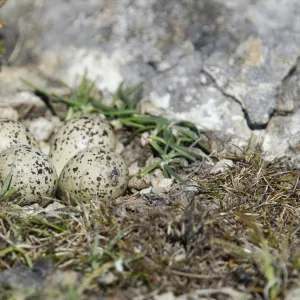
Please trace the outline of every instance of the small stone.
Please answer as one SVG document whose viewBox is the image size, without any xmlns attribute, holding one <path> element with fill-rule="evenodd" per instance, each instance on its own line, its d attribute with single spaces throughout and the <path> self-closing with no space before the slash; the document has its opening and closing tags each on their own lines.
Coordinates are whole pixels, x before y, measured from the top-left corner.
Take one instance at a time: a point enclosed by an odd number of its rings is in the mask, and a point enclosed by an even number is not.
<svg viewBox="0 0 300 300">
<path fill-rule="evenodd" d="M 120 154 L 124 151 L 125 147 L 124 144 L 118 141 L 116 143 L 115 153 L 116 151 L 119 155 Z"/>
<path fill-rule="evenodd" d="M 144 178 L 139 178 L 135 176 L 130 179 L 128 184 L 128 188 L 138 190 L 142 190 L 150 187 L 151 186 L 151 182 L 150 180 L 151 178 L 149 174 L 148 174 L 143 177 Z"/>
<path fill-rule="evenodd" d="M 154 180 L 152 184 L 153 185 L 152 192 L 156 194 L 159 194 L 163 192 L 167 192 L 170 191 L 171 188 L 173 183 L 173 178 L 164 178 L 158 182 L 158 185 Z"/>
<path fill-rule="evenodd" d="M 65 271 L 63 275 L 63 279 L 61 283 L 62 286 L 65 287 L 75 287 L 78 282 L 79 278 L 79 274 L 77 272 L 73 271 Z"/>
<path fill-rule="evenodd" d="M 150 187 L 148 188 L 142 189 L 140 192 L 140 194 L 150 194 L 152 190 L 152 187 Z"/>
<path fill-rule="evenodd" d="M 161 113 L 161 112 L 153 103 L 149 101 L 142 100 L 138 103 L 137 107 L 138 111 L 143 114 L 147 114 L 157 115 Z"/>
<path fill-rule="evenodd" d="M 296 300 L 300 299 L 300 286 L 296 287 L 295 287 L 286 292 L 286 294 L 284 299 L 287 300 Z"/>
<path fill-rule="evenodd" d="M 160 169 L 156 169 L 151 175 L 152 192 L 156 194 L 159 194 L 164 192 L 168 192 L 172 186 L 173 180 L 172 178 L 165 178 L 162 171 Z"/>
<path fill-rule="evenodd" d="M 233 161 L 231 160 L 226 159 L 222 159 L 214 165 L 212 169 L 210 170 L 210 174 L 214 174 L 221 173 L 225 172 L 225 171 L 234 165 Z"/>
<path fill-rule="evenodd" d="M 17 106 L 22 104 L 31 105 L 44 105 L 43 101 L 37 96 L 32 93 L 33 92 L 26 91 L 22 91 L 10 96 L 2 101 L 5 106 L 5 104 Z"/>
<path fill-rule="evenodd" d="M 187 256 L 186 253 L 187 252 L 182 249 L 182 251 L 179 251 L 174 257 L 174 261 L 175 261 L 177 262 L 186 260 Z"/>
<path fill-rule="evenodd" d="M 113 130 L 117 130 L 122 129 L 123 126 L 121 122 L 119 122 L 121 121 L 117 119 L 115 120 L 110 121 L 110 125 L 115 129 Z"/>
<path fill-rule="evenodd" d="M 176 300 L 176 298 L 172 292 L 168 292 L 160 295 L 156 295 L 152 298 L 154 298 L 154 300 Z"/>
<path fill-rule="evenodd" d="M 38 272 L 34 272 L 34 271 L 24 267 L 17 267 L 19 268 L 14 268 L 6 270 L 0 273 L 0 289 L 8 288 L 14 291 L 22 290 L 23 293 L 30 294 L 42 289 L 43 285 L 43 279 Z"/>
<path fill-rule="evenodd" d="M 98 280 L 99 283 L 103 285 L 110 285 L 117 281 L 118 277 L 113 273 L 108 271 L 107 272 L 103 272 L 100 276 Z"/>
<path fill-rule="evenodd" d="M 19 116 L 17 111 L 11 107 L 0 107 L 0 114 L 1 118 L 5 118 L 15 120 L 17 121 Z"/>
<path fill-rule="evenodd" d="M 148 143 L 149 136 L 149 132 L 145 132 L 143 133 L 142 134 L 140 140 L 141 144 L 143 147 L 147 145 Z"/>
<path fill-rule="evenodd" d="M 62 204 L 58 202 L 54 202 L 50 204 L 45 208 L 45 212 L 48 214 L 57 215 L 58 214 L 54 213 L 66 207 Z"/>
<path fill-rule="evenodd" d="M 130 177 L 138 175 L 140 169 L 138 165 L 138 162 L 134 162 L 134 163 L 130 165 L 128 171 L 129 169 L 129 175 Z"/>
<path fill-rule="evenodd" d="M 30 123 L 29 129 L 30 131 L 37 141 L 44 141 L 48 140 L 53 131 L 54 127 L 52 122 L 43 117 L 41 117 L 34 120 Z"/>
</svg>

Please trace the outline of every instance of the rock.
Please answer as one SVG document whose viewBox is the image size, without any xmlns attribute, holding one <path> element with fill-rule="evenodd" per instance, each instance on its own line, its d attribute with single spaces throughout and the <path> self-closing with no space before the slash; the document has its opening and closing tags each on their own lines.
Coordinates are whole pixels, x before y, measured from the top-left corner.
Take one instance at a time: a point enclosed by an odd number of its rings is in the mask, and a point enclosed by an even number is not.
<svg viewBox="0 0 300 300">
<path fill-rule="evenodd" d="M 78 273 L 74 271 L 68 271 L 62 272 L 64 271 L 57 270 L 47 277 L 44 284 L 47 290 L 48 289 L 68 288 L 72 288 L 74 289 L 79 283 L 79 277 L 80 279 L 79 273 Z"/>
<path fill-rule="evenodd" d="M 143 147 L 147 145 L 148 143 L 149 136 L 149 132 L 145 131 L 147 132 L 142 133 L 140 138 L 140 142 Z"/>
<path fill-rule="evenodd" d="M 172 292 L 168 292 L 163 294 L 157 295 L 156 294 L 153 298 L 155 299 L 153 300 L 176 300 L 177 298 Z"/>
<path fill-rule="evenodd" d="M 285 293 L 285 298 L 283 299 L 288 300 L 296 300 L 300 298 L 300 288 L 299 286 L 297 287 L 292 288 Z"/>
<path fill-rule="evenodd" d="M 118 141 L 117 140 L 116 149 L 115 147 L 115 152 L 119 153 L 120 154 L 124 151 L 125 147 L 124 144 Z"/>
<path fill-rule="evenodd" d="M 104 285 L 110 285 L 114 283 L 118 280 L 118 278 L 113 272 L 107 271 L 105 272 L 104 272 L 99 276 L 98 280 L 99 284 Z"/>
<path fill-rule="evenodd" d="M 158 183 L 155 181 L 152 182 L 153 187 L 152 188 L 152 192 L 156 194 L 165 193 L 169 191 L 170 191 L 171 188 L 174 180 L 172 179 L 174 178 L 162 178 Z"/>
<path fill-rule="evenodd" d="M 14 120 L 18 120 L 19 115 L 17 111 L 11 107 L 0 107 L 0 114 L 1 118 L 5 118 Z"/>
<path fill-rule="evenodd" d="M 149 174 L 148 174 L 141 178 L 139 178 L 136 176 L 132 177 L 129 181 L 128 186 L 128 188 L 136 190 L 141 190 L 149 188 L 149 187 L 152 188 L 151 185 L 151 178 Z"/>
<path fill-rule="evenodd" d="M 15 290 L 20 290 L 25 291 L 29 293 L 35 292 L 36 291 L 42 289 L 42 287 L 43 279 L 38 275 L 40 274 L 36 273 L 29 269 L 23 267 L 20 267 L 16 268 L 8 269 L 0 273 L 0 287 L 3 288 L 7 288 Z"/>
<path fill-rule="evenodd" d="M 134 176 L 137 176 L 140 170 L 140 166 L 139 168 L 138 163 L 137 161 L 133 163 L 129 166 L 128 171 L 129 171 L 129 175 L 130 177 Z"/>
<path fill-rule="evenodd" d="M 35 292 L 43 289 L 44 280 L 45 280 L 47 276 L 51 275 L 53 271 L 53 265 L 51 261 L 46 259 L 44 260 L 37 261 L 34 265 L 32 269 L 29 269 L 25 267 L 18 267 L 6 270 L 0 273 L 0 289 L 6 288 L 12 290 L 15 294 L 21 293 L 27 295 L 33 294 Z"/>
<path fill-rule="evenodd" d="M 300 111 L 299 109 L 291 115 L 288 123 L 285 116 L 274 116 L 269 123 L 267 128 L 262 146 L 263 151 L 265 152 L 265 156 L 267 160 L 272 160 L 276 158 L 288 157 L 292 157 L 292 159 L 296 164 L 300 165 Z"/>
<path fill-rule="evenodd" d="M 152 191 L 152 187 L 150 187 L 140 190 L 140 194 L 143 195 L 150 194 Z"/>
<path fill-rule="evenodd" d="M 223 159 L 219 161 L 211 168 L 210 173 L 213 174 L 222 173 L 224 172 L 234 165 L 233 160 Z"/>
<path fill-rule="evenodd" d="M 276 156 L 282 149 L 274 142 L 282 140 L 288 155 L 294 157 L 298 144 L 291 139 L 298 125 L 293 115 L 298 113 L 300 40 L 299 36 L 300 24 L 297 20 L 300 3 L 296 0 L 289 0 L 287 6 L 285 2 L 269 0 L 245 1 L 233 0 L 229 1 L 207 0 L 175 1 L 135 1 L 128 5 L 128 0 L 113 2 L 90 0 L 83 3 L 79 0 L 69 1 L 54 0 L 39 4 L 34 0 L 28 0 L 20 4 L 15 0 L 9 0 L 1 11 L 1 19 L 6 20 L 18 19 L 21 25 L 19 29 L 12 29 L 20 35 L 10 60 L 15 66 L 9 68 L 5 67 L 0 75 L 0 103 L 11 103 L 20 98 L 20 88 L 24 90 L 24 85 L 20 84 L 19 77 L 28 79 L 43 88 L 51 85 L 48 79 L 59 79 L 72 87 L 76 86 L 86 70 L 88 78 L 95 81 L 96 86 L 106 98 L 115 91 L 120 82 L 125 79 L 131 84 L 144 81 L 142 111 L 162 112 L 169 117 L 190 120 L 203 130 L 215 132 L 217 138 L 228 144 L 240 147 L 247 146 L 250 138 L 255 143 L 262 142 L 270 156 Z"/>
<path fill-rule="evenodd" d="M 23 104 L 30 105 L 44 105 L 44 104 L 39 97 L 35 96 L 33 93 L 25 91 L 21 91 L 23 92 L 19 92 L 11 94 L 7 94 L 6 97 L 2 97 L 1 101 L 1 105 L 8 107 L 14 106 L 17 107 Z"/>
<path fill-rule="evenodd" d="M 52 122 L 43 117 L 40 117 L 30 122 L 29 129 L 37 141 L 44 141 L 48 140 L 50 136 L 53 132 L 54 127 Z"/>
</svg>

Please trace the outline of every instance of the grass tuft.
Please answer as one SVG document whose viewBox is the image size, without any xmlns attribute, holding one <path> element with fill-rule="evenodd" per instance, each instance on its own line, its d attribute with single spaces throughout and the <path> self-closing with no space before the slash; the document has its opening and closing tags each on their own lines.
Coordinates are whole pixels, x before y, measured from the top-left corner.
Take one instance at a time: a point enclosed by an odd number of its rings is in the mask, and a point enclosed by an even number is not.
<svg viewBox="0 0 300 300">
<path fill-rule="evenodd" d="M 140 83 L 132 87 L 127 87 L 123 81 L 113 96 L 110 106 L 105 105 L 102 99 L 98 100 L 93 97 L 95 90 L 95 85 L 87 80 L 87 76 L 85 73 L 78 88 L 67 97 L 63 97 L 40 89 L 25 80 L 22 81 L 33 89 L 37 95 L 41 96 L 43 99 L 47 98 L 47 104 L 51 106 L 53 111 L 55 111 L 53 103 L 57 102 L 61 102 L 68 105 L 67 120 L 79 114 L 87 114 L 91 113 L 105 116 L 108 121 L 113 121 L 117 120 L 131 134 L 127 142 L 128 143 L 135 137 L 147 133 L 147 143 L 151 146 L 154 153 L 160 159 L 139 173 L 141 178 L 150 172 L 156 169 L 161 169 L 165 177 L 173 177 L 182 183 L 184 182 L 176 172 L 173 165 L 181 163 L 183 159 L 193 162 L 199 159 L 207 158 L 211 153 L 210 149 L 202 140 L 202 135 L 196 126 L 192 123 L 188 121 L 173 121 L 163 117 L 146 114 L 140 114 L 137 109 L 142 84 Z"/>
</svg>

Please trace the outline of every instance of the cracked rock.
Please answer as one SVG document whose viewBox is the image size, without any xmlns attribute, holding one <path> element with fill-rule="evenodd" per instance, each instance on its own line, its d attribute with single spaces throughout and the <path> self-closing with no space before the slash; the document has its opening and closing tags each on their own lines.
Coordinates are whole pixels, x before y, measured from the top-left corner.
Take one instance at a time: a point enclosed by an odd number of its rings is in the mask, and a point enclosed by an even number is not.
<svg viewBox="0 0 300 300">
<path fill-rule="evenodd" d="M 20 95 L 20 69 L 27 79 L 25 69 L 30 65 L 30 77 L 35 84 L 43 88 L 47 87 L 47 79 L 59 79 L 73 88 L 87 69 L 89 78 L 94 81 L 105 97 L 113 93 L 121 81 L 126 80 L 129 84 L 144 83 L 143 98 L 150 102 L 158 109 L 171 117 L 193 121 L 202 130 L 215 132 L 219 139 L 238 147 L 247 146 L 250 138 L 259 143 L 265 137 L 264 146 L 272 157 L 284 149 L 292 157 L 297 149 L 293 131 L 295 125 L 299 126 L 293 115 L 298 113 L 298 97 L 300 90 L 298 68 L 300 53 L 300 24 L 298 15 L 300 4 L 298 0 L 278 1 L 269 0 L 245 1 L 236 0 L 224 1 L 219 0 L 137 1 L 124 0 L 115 2 L 94 0 L 80 1 L 57 0 L 41 2 L 37 0 L 30 0 L 20 3 L 15 0 L 9 0 L 1 11 L 1 20 L 19 19 L 18 38 L 9 62 L 15 65 L 13 69 L 5 67 L 0 76 L 10 83 L 0 84 L 0 104 L 8 98 L 15 99 Z M 285 146 L 281 148 L 275 141 L 282 140 Z"/>
</svg>

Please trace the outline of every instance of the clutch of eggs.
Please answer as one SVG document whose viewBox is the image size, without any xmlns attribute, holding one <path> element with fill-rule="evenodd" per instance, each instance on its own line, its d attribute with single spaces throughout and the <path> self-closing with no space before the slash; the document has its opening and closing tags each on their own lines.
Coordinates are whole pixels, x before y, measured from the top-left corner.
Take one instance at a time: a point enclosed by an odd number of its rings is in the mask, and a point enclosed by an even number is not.
<svg viewBox="0 0 300 300">
<path fill-rule="evenodd" d="M 8 175 L 13 174 L 10 186 L 20 193 L 20 202 L 24 205 L 39 202 L 47 198 L 54 198 L 59 183 L 58 194 L 63 200 L 67 197 L 85 201 L 93 198 L 104 199 L 114 199 L 123 194 L 126 190 L 128 179 L 128 169 L 122 157 L 114 151 L 116 144 L 116 138 L 109 124 L 96 115 L 83 115 L 67 121 L 54 136 L 51 143 L 49 157 L 39 150 L 39 145 L 27 128 L 21 122 L 5 119 L 0 119 L 0 185 Z"/>
</svg>

